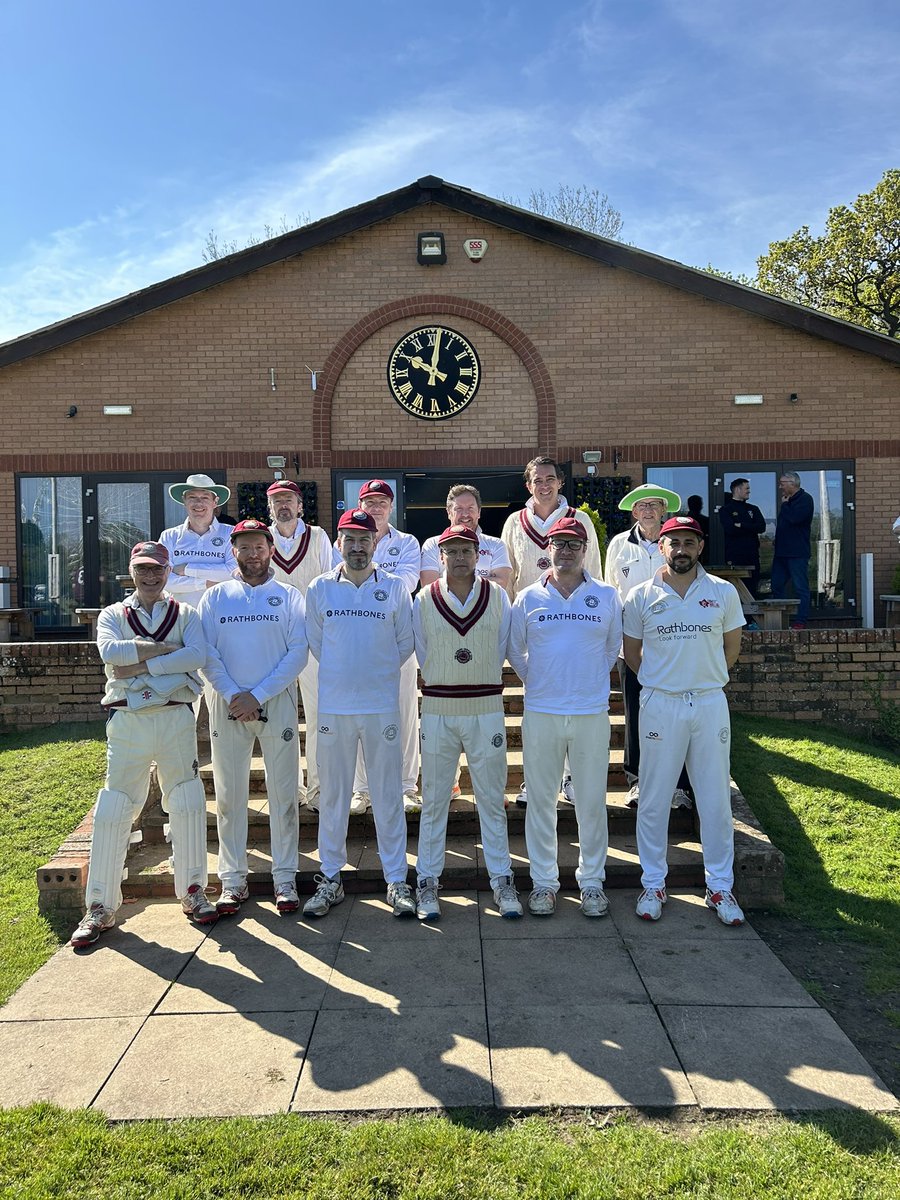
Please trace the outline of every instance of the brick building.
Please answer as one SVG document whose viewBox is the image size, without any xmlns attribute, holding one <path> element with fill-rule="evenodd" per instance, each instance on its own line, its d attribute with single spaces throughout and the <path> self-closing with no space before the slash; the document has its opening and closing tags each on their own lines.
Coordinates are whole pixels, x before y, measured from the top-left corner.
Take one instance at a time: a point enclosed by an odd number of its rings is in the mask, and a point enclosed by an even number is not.
<svg viewBox="0 0 900 1200">
<path fill-rule="evenodd" d="M 495 533 L 509 509 L 524 502 L 520 467 L 538 452 L 567 463 L 569 494 L 604 496 L 603 481 L 653 480 L 699 496 L 712 515 L 736 474 L 751 478 L 753 498 L 775 527 L 777 474 L 793 466 L 817 504 L 813 538 L 831 545 L 811 562 L 815 618 L 833 624 L 854 619 L 859 593 L 858 554 L 874 552 L 877 592 L 887 591 L 897 554 L 890 527 L 900 502 L 900 343 L 615 242 L 610 242 L 429 177 L 408 187 L 0 346 L 0 398 L 7 441 L 0 460 L 0 558 L 15 578 L 10 601 L 36 606 L 45 637 L 72 627 L 75 606 L 104 604 L 117 595 L 130 544 L 184 517 L 167 499 L 166 486 L 200 470 L 232 487 L 231 518 L 259 501 L 256 485 L 273 477 L 269 456 L 284 457 L 286 476 L 304 481 L 319 522 L 333 532 L 339 506 L 352 503 L 360 481 L 376 473 L 397 482 L 397 524 L 423 538 L 440 528 L 446 488 L 461 479 L 479 483 L 486 501 L 483 526 Z M 711 562 L 722 554 L 718 522 L 712 518 Z M 468 239 L 488 244 L 480 261 L 464 251 Z M 585 452 L 602 455 L 589 482 Z"/>
</svg>

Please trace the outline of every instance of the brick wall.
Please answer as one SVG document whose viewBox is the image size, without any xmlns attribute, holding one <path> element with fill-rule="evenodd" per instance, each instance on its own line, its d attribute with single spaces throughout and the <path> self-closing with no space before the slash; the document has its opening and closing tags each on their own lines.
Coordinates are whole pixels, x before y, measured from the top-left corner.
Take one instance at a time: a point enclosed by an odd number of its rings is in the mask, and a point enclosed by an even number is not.
<svg viewBox="0 0 900 1200">
<path fill-rule="evenodd" d="M 727 690 L 733 711 L 864 729 L 876 718 L 869 689 L 882 675 L 881 695 L 900 705 L 900 628 L 867 630 L 822 630 L 759 632 L 745 636 L 741 655 Z M 12 643 L 0 646 L 0 726 L 26 728 L 66 721 L 97 721 L 102 715 L 98 704 L 103 691 L 103 673 L 95 643 Z"/>
</svg>

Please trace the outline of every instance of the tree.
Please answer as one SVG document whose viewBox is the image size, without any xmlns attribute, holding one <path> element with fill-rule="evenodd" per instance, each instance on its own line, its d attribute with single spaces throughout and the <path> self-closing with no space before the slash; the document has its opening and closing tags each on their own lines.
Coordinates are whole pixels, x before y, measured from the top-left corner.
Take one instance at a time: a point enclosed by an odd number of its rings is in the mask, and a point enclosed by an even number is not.
<svg viewBox="0 0 900 1200">
<path fill-rule="evenodd" d="M 900 169 L 889 169 L 871 192 L 860 194 L 852 207 L 840 205 L 830 210 L 823 235 L 815 238 L 806 224 L 785 240 L 772 242 L 767 253 L 758 259 L 756 287 L 895 338 L 900 337 Z"/>
<path fill-rule="evenodd" d="M 504 196 L 504 200 L 555 220 L 584 229 L 597 235 L 617 240 L 623 225 L 622 214 L 611 205 L 607 195 L 596 188 L 559 184 L 555 191 L 548 193 L 542 189 L 531 191 L 526 204 L 522 204 L 520 199 Z"/>
<path fill-rule="evenodd" d="M 283 214 L 277 229 L 268 223 L 263 226 L 263 236 L 252 236 L 245 242 L 243 247 L 239 246 L 236 240 L 220 241 L 218 235 L 214 229 L 209 231 L 202 253 L 203 261 L 207 263 L 220 259 L 236 252 L 240 249 L 252 247 L 272 238 L 285 234 L 310 223 L 311 219 L 310 213 L 298 214 L 295 225 L 290 225 L 287 219 Z"/>
</svg>

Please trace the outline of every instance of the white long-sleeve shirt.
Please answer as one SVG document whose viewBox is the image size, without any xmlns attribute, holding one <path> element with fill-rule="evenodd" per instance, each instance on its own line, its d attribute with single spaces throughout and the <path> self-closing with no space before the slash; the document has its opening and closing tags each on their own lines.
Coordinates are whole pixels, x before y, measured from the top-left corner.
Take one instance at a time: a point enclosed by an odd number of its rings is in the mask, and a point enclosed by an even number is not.
<svg viewBox="0 0 900 1200">
<path fill-rule="evenodd" d="M 377 542 L 372 559 L 374 566 L 401 578 L 410 593 L 414 592 L 419 585 L 421 564 L 421 551 L 418 541 L 413 535 L 402 532 L 389 525 L 387 531 Z M 344 562 L 336 543 L 333 554 L 333 564 L 336 568 Z"/>
<path fill-rule="evenodd" d="M 264 583 L 253 587 L 239 579 L 231 579 L 208 590 L 200 601 L 199 612 L 208 646 L 207 663 L 202 673 L 213 688 L 229 702 L 240 692 L 249 691 L 262 705 L 295 683 L 308 658 L 308 647 L 303 598 L 297 589 L 271 578 Z"/>
<path fill-rule="evenodd" d="M 400 668 L 413 652 L 412 603 L 405 581 L 377 568 L 359 587 L 345 576 L 342 565 L 314 580 L 306 593 L 306 612 L 310 649 L 319 662 L 319 712 L 345 714 L 381 713 L 398 710 Z"/>
<path fill-rule="evenodd" d="M 542 579 L 521 591 L 513 604 L 508 659 L 525 684 L 525 710 L 554 714 L 591 714 L 609 709 L 610 670 L 617 658 L 622 639 L 621 604 L 614 588 L 585 574 L 582 582 L 567 599 L 553 586 L 548 572 Z"/>
<path fill-rule="evenodd" d="M 230 526 L 223 525 L 214 518 L 208 531 L 202 535 L 191 529 L 187 520 L 181 525 L 164 530 L 157 539 L 168 549 L 172 569 L 165 589 L 179 600 L 197 607 L 206 589 L 206 580 L 223 581 L 230 579 L 238 569 L 230 540 Z M 176 573 L 175 568 L 184 568 L 183 573 Z"/>
</svg>

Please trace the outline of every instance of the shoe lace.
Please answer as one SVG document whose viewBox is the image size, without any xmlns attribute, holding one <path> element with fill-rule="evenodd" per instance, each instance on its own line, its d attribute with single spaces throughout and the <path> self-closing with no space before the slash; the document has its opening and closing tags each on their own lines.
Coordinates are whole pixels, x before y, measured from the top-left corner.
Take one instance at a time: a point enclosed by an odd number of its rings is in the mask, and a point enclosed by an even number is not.
<svg viewBox="0 0 900 1200">
<path fill-rule="evenodd" d="M 335 898 L 339 884 L 339 880 L 332 880 L 320 874 L 315 876 L 315 881 L 317 885 L 315 893 L 316 898 L 324 897 L 331 901 Z"/>
<path fill-rule="evenodd" d="M 399 899 L 411 899 L 411 889 L 408 884 L 401 882 L 397 882 L 389 885 L 388 891 L 392 901 Z"/>
<path fill-rule="evenodd" d="M 582 889 L 582 900 L 599 900 L 602 894 L 600 889 L 596 887 L 589 887 Z"/>
<path fill-rule="evenodd" d="M 544 887 L 538 887 L 533 890 L 533 898 L 536 900 L 541 900 L 547 897 L 556 896 L 552 888 Z"/>
<path fill-rule="evenodd" d="M 435 880 L 434 882 L 426 882 L 419 886 L 418 890 L 420 903 L 437 903 L 439 886 Z"/>
<path fill-rule="evenodd" d="M 497 887 L 497 899 L 501 902 L 506 901 L 513 902 L 518 900 L 518 893 L 514 882 L 508 877 L 500 881 Z"/>
</svg>

